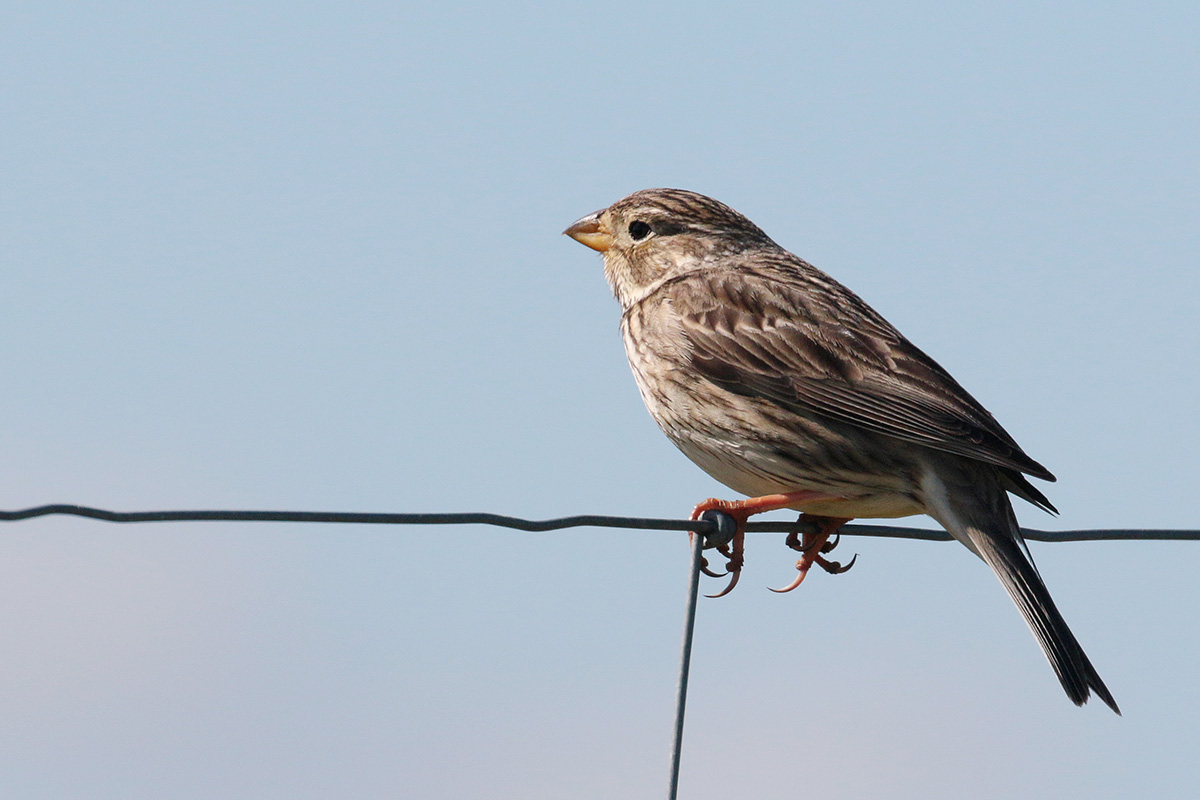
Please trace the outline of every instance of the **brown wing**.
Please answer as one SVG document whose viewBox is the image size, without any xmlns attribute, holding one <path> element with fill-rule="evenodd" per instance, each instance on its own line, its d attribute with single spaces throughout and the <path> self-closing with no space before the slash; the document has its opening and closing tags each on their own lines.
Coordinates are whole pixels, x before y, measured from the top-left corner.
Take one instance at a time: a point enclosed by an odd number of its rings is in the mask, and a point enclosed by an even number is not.
<svg viewBox="0 0 1200 800">
<path fill-rule="evenodd" d="M 708 379 L 732 392 L 766 399 L 800 413 L 825 417 L 908 442 L 960 455 L 1051 481 L 1055 476 L 1024 453 L 998 422 L 937 363 L 913 345 L 857 296 L 820 271 L 782 250 L 772 258 L 756 252 L 754 266 L 692 272 L 667 283 L 660 289 L 679 316 L 692 348 L 693 365 Z M 1051 508 L 1045 498 L 1018 474 L 1010 476 L 1033 503 Z"/>
</svg>

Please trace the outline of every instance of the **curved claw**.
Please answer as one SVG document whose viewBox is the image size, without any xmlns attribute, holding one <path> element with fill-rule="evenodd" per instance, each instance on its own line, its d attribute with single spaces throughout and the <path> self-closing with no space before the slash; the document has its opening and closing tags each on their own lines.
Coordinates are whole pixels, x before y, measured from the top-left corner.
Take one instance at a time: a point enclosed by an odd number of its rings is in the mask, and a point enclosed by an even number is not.
<svg viewBox="0 0 1200 800">
<path fill-rule="evenodd" d="M 799 587 L 804 580 L 807 574 L 807 570 L 803 571 L 800 571 L 792 583 L 785 587 L 780 589 L 777 589 L 769 587 L 770 591 L 777 593 L 788 593 Z"/>
<path fill-rule="evenodd" d="M 857 552 L 848 563 L 844 566 L 835 561 L 822 563 L 818 562 L 829 574 L 841 574 L 846 572 L 852 568 L 856 562 L 858 556 Z"/>
<path fill-rule="evenodd" d="M 737 584 L 740 577 L 740 572 L 730 572 L 731 579 L 728 585 L 719 593 L 711 595 L 704 595 L 709 598 L 719 598 L 724 596 L 731 592 Z"/>
<path fill-rule="evenodd" d="M 828 553 L 834 550 L 840 542 L 841 533 L 835 533 L 832 539 L 826 542 L 820 549 L 820 553 Z"/>
<path fill-rule="evenodd" d="M 709 567 L 707 559 L 702 559 L 700 571 L 707 576 L 715 578 L 719 578 L 729 574 L 728 571 L 720 573 L 713 572 Z"/>
</svg>

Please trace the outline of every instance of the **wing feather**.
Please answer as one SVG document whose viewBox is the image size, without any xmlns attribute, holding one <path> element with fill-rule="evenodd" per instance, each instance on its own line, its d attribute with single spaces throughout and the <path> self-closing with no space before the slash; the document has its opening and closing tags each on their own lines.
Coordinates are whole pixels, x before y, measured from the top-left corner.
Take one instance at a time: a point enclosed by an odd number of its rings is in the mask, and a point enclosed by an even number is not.
<svg viewBox="0 0 1200 800">
<path fill-rule="evenodd" d="M 905 441 L 957 454 L 1053 482 L 1055 476 L 1026 454 L 992 416 L 936 362 L 912 344 L 852 292 L 807 263 L 781 250 L 776 258 L 764 260 L 760 251 L 753 265 L 690 272 L 663 284 L 659 291 L 677 313 L 690 346 L 693 364 L 704 377 L 734 393 L 763 398 L 797 413 L 820 416 Z M 1032 502 L 1049 506 L 1041 494 L 1023 479 L 1017 485 L 1032 490 Z"/>
</svg>

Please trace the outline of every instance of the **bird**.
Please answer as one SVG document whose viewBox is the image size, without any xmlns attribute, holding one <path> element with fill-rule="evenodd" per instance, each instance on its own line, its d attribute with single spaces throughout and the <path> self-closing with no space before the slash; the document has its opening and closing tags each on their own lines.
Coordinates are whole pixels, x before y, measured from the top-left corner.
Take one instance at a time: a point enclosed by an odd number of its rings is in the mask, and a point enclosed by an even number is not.
<svg viewBox="0 0 1200 800">
<path fill-rule="evenodd" d="M 851 519 L 928 515 L 990 567 L 1021 613 L 1071 701 L 1082 706 L 1093 693 L 1118 715 L 1117 704 L 1056 606 L 1023 539 L 1009 496 L 1013 494 L 1048 512 L 1058 512 L 1027 476 L 1054 482 L 1054 474 L 1026 454 L 993 416 L 932 358 L 919 349 L 855 293 L 824 272 L 780 246 L 747 217 L 715 199 L 688 190 L 659 188 L 638 191 L 574 222 L 563 233 L 603 255 L 605 277 L 621 308 L 620 326 L 628 360 L 647 409 L 666 436 L 696 465 L 747 500 L 708 499 L 695 507 L 693 519 L 714 508 L 733 517 L 738 528 L 731 544 L 723 548 L 732 590 L 742 567 L 746 518 L 754 514 L 784 508 L 801 511 L 802 533 L 789 535 L 787 545 L 801 552 L 794 589 L 814 563 L 834 573 L 850 568 L 823 557 L 837 542 L 836 531 Z"/>
</svg>

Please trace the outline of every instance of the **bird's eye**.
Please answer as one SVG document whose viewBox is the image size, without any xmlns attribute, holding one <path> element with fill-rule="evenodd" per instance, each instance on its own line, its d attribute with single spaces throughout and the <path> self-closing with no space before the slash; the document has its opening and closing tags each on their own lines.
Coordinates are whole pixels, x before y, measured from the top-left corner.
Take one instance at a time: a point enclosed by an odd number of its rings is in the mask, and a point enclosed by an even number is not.
<svg viewBox="0 0 1200 800">
<path fill-rule="evenodd" d="M 646 223 L 640 220 L 635 220 L 629 224 L 629 233 L 632 239 L 636 241 L 640 241 L 646 238 L 651 232 L 651 227 Z"/>
</svg>

